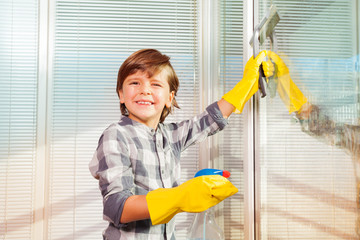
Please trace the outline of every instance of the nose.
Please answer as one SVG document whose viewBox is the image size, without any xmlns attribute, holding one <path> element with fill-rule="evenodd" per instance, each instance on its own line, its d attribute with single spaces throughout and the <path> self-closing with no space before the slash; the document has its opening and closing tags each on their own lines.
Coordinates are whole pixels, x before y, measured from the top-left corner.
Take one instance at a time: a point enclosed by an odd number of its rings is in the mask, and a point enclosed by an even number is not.
<svg viewBox="0 0 360 240">
<path fill-rule="evenodd" d="M 141 94 L 147 95 L 151 95 L 151 89 L 149 85 L 147 84 L 143 84 L 141 90 Z"/>
</svg>

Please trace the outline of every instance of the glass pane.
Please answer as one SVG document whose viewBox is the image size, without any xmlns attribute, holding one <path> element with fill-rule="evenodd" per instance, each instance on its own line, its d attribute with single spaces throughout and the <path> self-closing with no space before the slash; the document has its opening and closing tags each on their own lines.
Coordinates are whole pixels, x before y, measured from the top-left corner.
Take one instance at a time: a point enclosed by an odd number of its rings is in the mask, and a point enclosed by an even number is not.
<svg viewBox="0 0 360 240">
<path fill-rule="evenodd" d="M 220 164 L 225 169 L 231 171 L 231 181 L 240 191 L 230 198 L 224 201 L 224 215 L 223 228 L 225 235 L 225 239 L 244 239 L 244 170 L 243 157 L 246 150 L 247 143 L 245 141 L 244 133 L 245 121 L 244 114 L 234 114 L 229 120 L 229 127 L 225 128 L 223 132 L 219 134 L 219 156 Z M 220 2 L 220 34 L 219 38 L 220 46 L 220 85 L 219 89 L 224 93 L 232 88 L 241 80 L 243 73 L 243 1 L 233 0 L 224 0 Z"/>
<path fill-rule="evenodd" d="M 259 100 L 258 145 L 261 153 L 257 162 L 257 203 L 260 214 L 258 233 L 261 239 L 356 239 L 360 237 L 358 218 L 359 174 L 359 92 L 358 65 L 358 7 L 355 1 L 265 1 L 260 1 L 258 12 L 259 22 L 273 3 L 280 14 L 280 22 L 275 26 L 277 45 L 277 50 L 267 39 L 262 49 L 273 49 L 282 59 L 289 69 L 291 79 L 308 99 L 308 103 L 300 111 L 289 114 L 288 108 L 282 101 L 278 90 L 282 82 L 289 87 L 289 74 L 270 80 L 267 88 L 268 96 Z M 281 74 L 278 67 L 276 74 Z"/>
</svg>

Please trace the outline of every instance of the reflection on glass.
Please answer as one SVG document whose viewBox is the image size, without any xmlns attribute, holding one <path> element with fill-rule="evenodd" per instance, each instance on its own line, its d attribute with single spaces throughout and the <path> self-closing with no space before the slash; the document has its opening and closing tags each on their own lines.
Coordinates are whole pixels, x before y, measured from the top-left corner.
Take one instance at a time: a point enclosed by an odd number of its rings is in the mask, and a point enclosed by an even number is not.
<svg viewBox="0 0 360 240">
<path fill-rule="evenodd" d="M 360 190 L 359 148 L 360 140 L 359 101 L 358 56 L 359 32 L 358 25 L 354 19 L 359 19 L 356 1 L 282 1 L 261 1 L 259 15 L 260 19 L 271 4 L 275 4 L 280 13 L 281 19 L 276 28 L 278 44 L 278 54 L 288 66 L 292 80 L 306 96 L 308 101 L 301 110 L 290 115 L 277 93 L 260 101 L 259 112 L 260 120 L 258 128 L 261 152 L 258 164 L 258 186 L 257 197 L 260 210 L 259 233 L 262 239 L 356 239 L 360 238 L 359 201 Z M 269 44 L 263 44 L 262 49 L 270 49 Z M 270 79 L 269 85 L 273 84 L 274 79 Z"/>
</svg>

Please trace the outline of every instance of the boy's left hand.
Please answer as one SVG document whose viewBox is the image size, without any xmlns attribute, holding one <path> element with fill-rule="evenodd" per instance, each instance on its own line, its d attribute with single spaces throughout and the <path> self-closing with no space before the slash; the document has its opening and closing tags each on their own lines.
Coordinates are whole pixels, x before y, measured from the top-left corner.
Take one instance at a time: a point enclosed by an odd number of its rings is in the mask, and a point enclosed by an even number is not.
<svg viewBox="0 0 360 240">
<path fill-rule="evenodd" d="M 245 67 L 243 78 L 235 87 L 223 96 L 223 99 L 232 104 L 236 108 L 234 113 L 241 113 L 246 102 L 258 91 L 259 87 L 259 68 L 262 63 L 264 67 L 263 67 L 266 78 L 273 74 L 274 68 L 273 66 L 269 65 L 269 63 L 264 60 L 267 55 L 267 51 L 263 49 L 255 59 L 252 57 L 249 59 Z"/>
</svg>

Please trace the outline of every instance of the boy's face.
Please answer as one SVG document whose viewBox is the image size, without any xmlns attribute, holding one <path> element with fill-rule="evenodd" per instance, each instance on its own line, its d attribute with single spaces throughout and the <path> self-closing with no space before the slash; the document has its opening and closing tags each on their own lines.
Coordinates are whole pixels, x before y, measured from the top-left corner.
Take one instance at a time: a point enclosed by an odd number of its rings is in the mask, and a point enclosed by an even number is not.
<svg viewBox="0 0 360 240">
<path fill-rule="evenodd" d="M 130 75 L 124 80 L 122 88 L 119 92 L 120 102 L 124 103 L 129 113 L 129 118 L 155 129 L 159 122 L 161 114 L 165 106 L 169 108 L 174 97 L 174 91 L 170 92 L 170 88 L 167 79 L 167 73 L 165 69 L 156 74 L 151 77 L 148 76 L 147 72 L 138 71 L 134 74 Z"/>
</svg>

